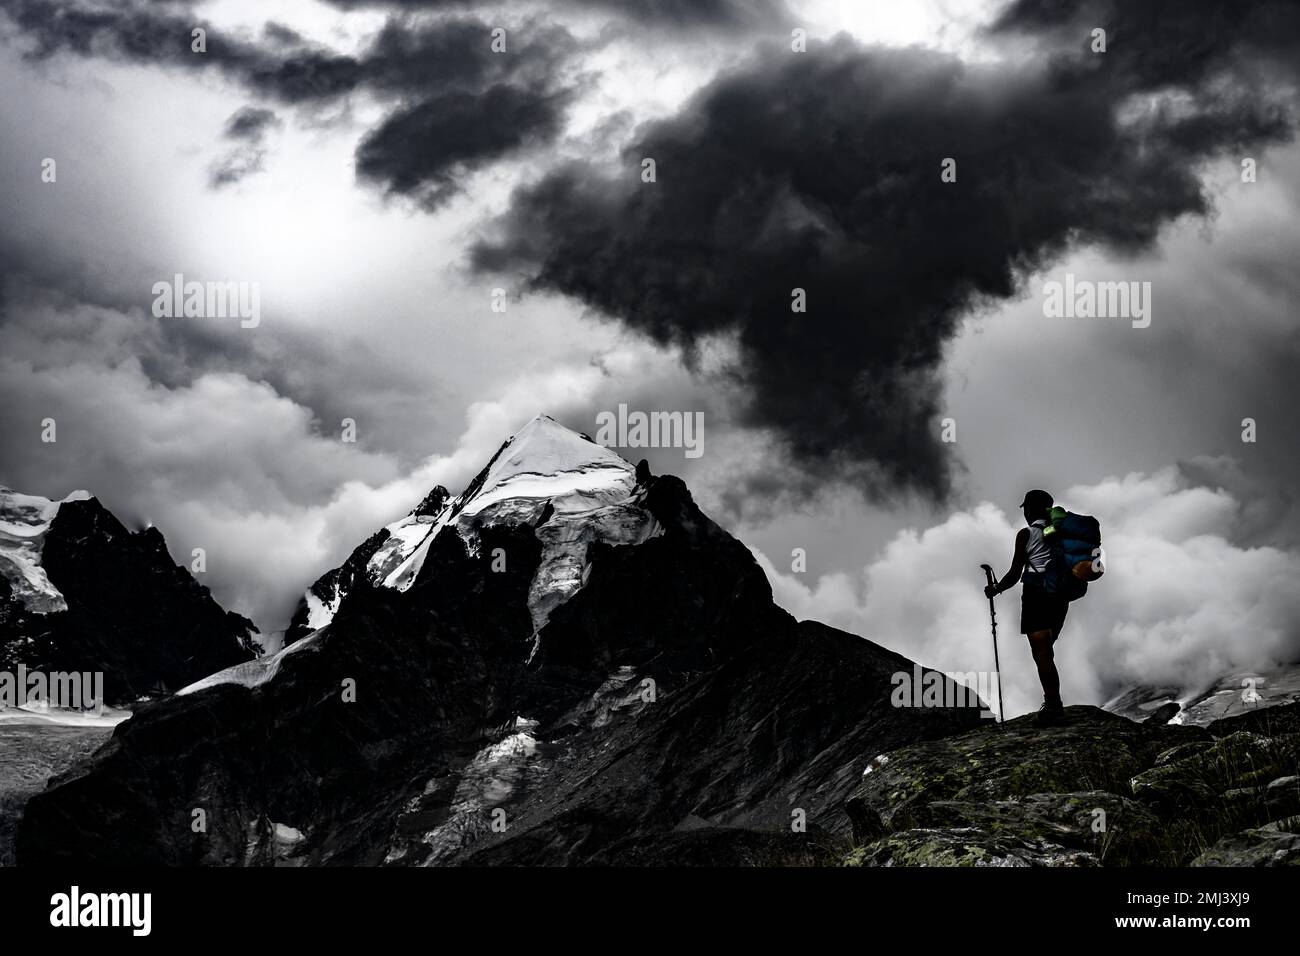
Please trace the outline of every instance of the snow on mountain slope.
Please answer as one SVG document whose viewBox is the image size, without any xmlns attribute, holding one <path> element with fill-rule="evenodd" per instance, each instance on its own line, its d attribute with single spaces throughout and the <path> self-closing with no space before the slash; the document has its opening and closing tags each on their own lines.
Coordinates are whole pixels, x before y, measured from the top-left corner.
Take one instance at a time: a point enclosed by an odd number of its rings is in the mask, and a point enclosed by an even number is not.
<svg viewBox="0 0 1300 956">
<path fill-rule="evenodd" d="M 175 693 L 179 696 L 185 696 L 218 684 L 240 684 L 250 688 L 258 686 L 274 678 L 282 662 L 286 657 L 310 649 L 314 646 L 316 635 L 312 636 L 280 649 L 276 652 L 234 665 L 184 687 Z"/>
<path fill-rule="evenodd" d="M 41 558 L 44 539 L 61 504 L 65 502 L 90 499 L 87 491 L 74 491 L 63 499 L 55 500 L 20 493 L 0 485 L 0 574 L 8 583 L 14 594 L 31 613 L 47 613 L 66 610 L 67 605 L 63 595 L 50 581 L 42 565 Z"/>
<path fill-rule="evenodd" d="M 1103 705 L 1103 709 L 1141 722 L 1171 704 L 1178 704 L 1178 710 L 1167 722 L 1177 725 L 1207 726 L 1213 721 L 1257 709 L 1300 701 L 1300 664 L 1291 664 L 1255 671 L 1235 671 L 1224 675 L 1208 685 L 1189 688 L 1137 685 L 1127 688 Z"/>
<path fill-rule="evenodd" d="M 431 541 L 449 522 L 451 513 L 459 498 L 446 503 L 440 511 L 432 515 L 420 515 L 415 512 L 386 528 L 390 535 L 367 564 L 367 574 L 372 582 L 405 591 L 410 586 L 421 567 Z"/>
<path fill-rule="evenodd" d="M 472 554 L 477 554 L 480 529 L 499 524 L 531 524 L 543 546 L 542 562 L 531 587 L 529 601 L 535 629 L 542 627 L 551 611 L 581 588 L 588 546 L 597 541 L 612 544 L 637 544 L 661 532 L 654 518 L 640 504 L 634 466 L 616 453 L 540 414 L 504 443 L 488 465 L 457 498 L 448 498 L 436 488 L 420 507 L 383 529 L 381 542 L 365 562 L 365 577 L 373 584 L 405 591 L 416 581 L 433 541 L 446 527 L 454 527 Z M 346 587 L 337 571 L 329 573 L 304 594 L 306 625 L 312 631 L 329 624 L 346 594 Z"/>
</svg>

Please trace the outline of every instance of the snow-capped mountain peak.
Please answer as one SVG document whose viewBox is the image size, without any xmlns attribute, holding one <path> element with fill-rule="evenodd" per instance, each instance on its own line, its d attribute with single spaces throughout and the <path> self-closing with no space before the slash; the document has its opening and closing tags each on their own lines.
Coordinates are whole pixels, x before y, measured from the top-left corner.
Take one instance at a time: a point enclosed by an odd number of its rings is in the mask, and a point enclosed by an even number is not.
<svg viewBox="0 0 1300 956">
<path fill-rule="evenodd" d="M 618 454 L 546 415 L 538 415 L 510 437 L 460 495 L 453 498 L 443 487 L 435 488 L 419 507 L 382 530 L 357 549 L 345 565 L 326 574 L 306 592 L 287 637 L 290 643 L 329 623 L 359 575 L 370 584 L 405 591 L 416 582 L 432 544 L 446 527 L 454 527 L 471 554 L 477 554 L 480 529 L 499 524 L 529 524 L 543 543 L 542 561 L 529 596 L 536 627 L 540 628 L 549 612 L 580 588 L 588 545 L 594 541 L 616 544 L 636 544 L 660 532 L 654 518 L 639 505 L 636 468 Z"/>
<path fill-rule="evenodd" d="M 7 582 L 13 595 L 32 613 L 42 614 L 65 610 L 67 606 L 64 596 L 51 582 L 45 572 L 41 559 L 44 540 L 61 505 L 66 502 L 91 499 L 89 492 L 82 490 L 75 491 L 61 499 L 54 500 L 21 493 L 0 485 L 0 574 Z"/>
<path fill-rule="evenodd" d="M 259 636 L 251 621 L 222 608 L 188 570 L 172 561 L 162 532 L 154 526 L 131 532 L 100 500 L 82 490 L 56 500 L 0 488 L 0 661 L 9 669 L 23 665 L 31 672 L 103 672 L 103 702 L 119 704 L 190 683 L 196 678 L 251 658 Z"/>
<path fill-rule="evenodd" d="M 635 484 L 635 469 L 627 460 L 588 437 L 567 428 L 548 416 L 539 414 L 504 444 L 482 475 L 467 490 L 460 507 L 462 513 L 477 513 L 494 504 L 509 499 L 569 499 L 625 493 Z"/>
</svg>

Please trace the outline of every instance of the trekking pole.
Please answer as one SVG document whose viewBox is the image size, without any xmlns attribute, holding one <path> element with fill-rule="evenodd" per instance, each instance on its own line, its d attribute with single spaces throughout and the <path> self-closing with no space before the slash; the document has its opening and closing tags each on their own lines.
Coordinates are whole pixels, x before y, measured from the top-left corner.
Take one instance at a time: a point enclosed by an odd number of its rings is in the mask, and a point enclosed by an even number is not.
<svg viewBox="0 0 1300 956">
<path fill-rule="evenodd" d="M 999 723 L 1004 723 L 1001 679 L 996 630 L 996 617 L 994 599 L 990 595 L 989 600 L 993 642 L 995 655 L 995 672 L 997 676 L 999 713 Z M 988 585 L 993 586 L 995 582 L 992 567 L 987 564 L 981 564 L 981 568 L 985 572 Z"/>
</svg>

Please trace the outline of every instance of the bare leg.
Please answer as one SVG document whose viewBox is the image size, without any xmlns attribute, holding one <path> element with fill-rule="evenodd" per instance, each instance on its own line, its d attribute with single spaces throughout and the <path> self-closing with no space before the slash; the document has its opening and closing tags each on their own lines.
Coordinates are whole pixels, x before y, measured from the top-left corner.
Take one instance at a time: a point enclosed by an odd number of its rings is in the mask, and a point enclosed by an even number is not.
<svg viewBox="0 0 1300 956">
<path fill-rule="evenodd" d="M 1028 638 L 1043 690 L 1046 704 L 1060 705 L 1060 687 L 1059 676 L 1054 661 L 1053 647 L 1055 636 L 1051 630 L 1041 630 L 1029 634 Z"/>
</svg>

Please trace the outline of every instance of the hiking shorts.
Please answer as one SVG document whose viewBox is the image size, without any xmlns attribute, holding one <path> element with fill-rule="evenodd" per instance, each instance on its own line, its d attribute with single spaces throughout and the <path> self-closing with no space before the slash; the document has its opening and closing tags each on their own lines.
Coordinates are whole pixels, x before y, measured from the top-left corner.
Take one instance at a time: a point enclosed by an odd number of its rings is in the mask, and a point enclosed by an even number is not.
<svg viewBox="0 0 1300 956">
<path fill-rule="evenodd" d="M 1070 603 L 1063 598 L 1048 592 L 1039 585 L 1025 581 L 1022 586 L 1021 633 L 1026 635 L 1043 630 L 1052 630 L 1055 637 L 1059 637 Z"/>
</svg>

